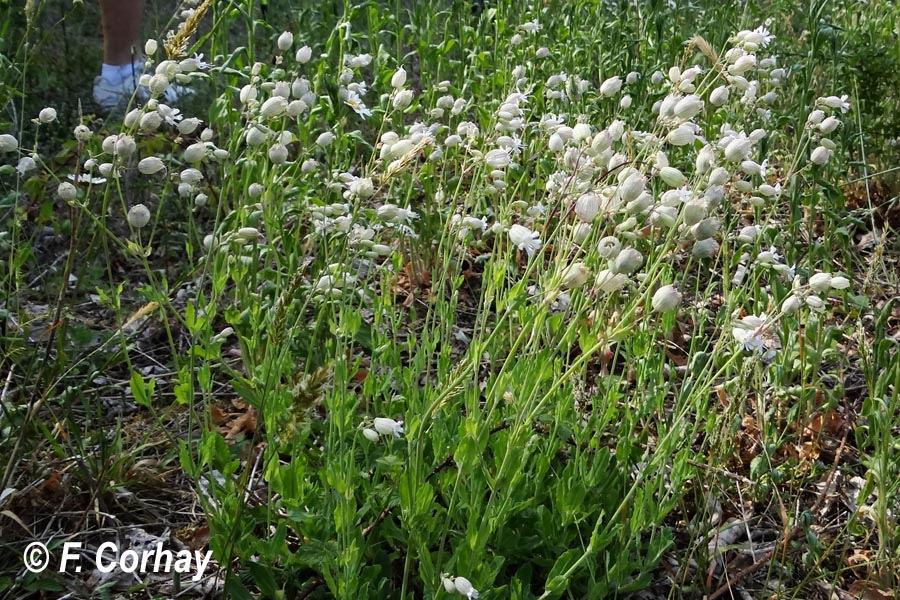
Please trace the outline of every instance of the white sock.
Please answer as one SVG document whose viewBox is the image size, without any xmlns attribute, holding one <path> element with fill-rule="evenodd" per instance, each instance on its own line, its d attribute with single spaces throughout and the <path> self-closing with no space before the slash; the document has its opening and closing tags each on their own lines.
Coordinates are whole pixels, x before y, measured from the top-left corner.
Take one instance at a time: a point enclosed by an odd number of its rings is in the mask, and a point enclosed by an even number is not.
<svg viewBox="0 0 900 600">
<path fill-rule="evenodd" d="M 120 83 L 124 80 L 123 74 L 123 65 L 110 65 L 103 63 L 100 76 L 114 84 Z"/>
</svg>

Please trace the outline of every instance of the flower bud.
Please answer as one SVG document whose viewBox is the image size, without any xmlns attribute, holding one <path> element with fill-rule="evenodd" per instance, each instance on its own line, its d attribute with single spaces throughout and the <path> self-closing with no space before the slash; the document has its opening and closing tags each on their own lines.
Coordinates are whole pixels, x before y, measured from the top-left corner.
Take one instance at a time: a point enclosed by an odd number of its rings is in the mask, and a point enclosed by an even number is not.
<svg viewBox="0 0 900 600">
<path fill-rule="evenodd" d="M 277 164 L 282 164 L 287 161 L 288 155 L 288 150 L 286 146 L 282 144 L 275 144 L 268 150 L 268 156 L 272 163 Z"/>
<path fill-rule="evenodd" d="M 683 125 L 670 131 L 666 138 L 667 142 L 675 146 L 684 146 L 692 143 L 696 138 L 693 129 L 687 125 Z"/>
<path fill-rule="evenodd" d="M 158 42 L 154 39 L 150 38 L 145 43 L 144 52 L 146 56 L 153 56 L 156 52 L 158 48 Z"/>
<path fill-rule="evenodd" d="M 336 138 L 335 134 L 331 132 L 327 131 L 319 135 L 316 140 L 316 145 L 323 148 L 330 146 Z"/>
<path fill-rule="evenodd" d="M 200 119 L 194 118 L 187 118 L 178 123 L 177 127 L 180 134 L 185 135 L 190 135 L 198 128 L 201 123 Z"/>
<path fill-rule="evenodd" d="M 151 175 L 159 172 L 165 170 L 165 165 L 161 159 L 154 156 L 143 158 L 138 164 L 138 171 L 145 175 Z"/>
<path fill-rule="evenodd" d="M 781 310 L 784 314 L 789 315 L 797 312 L 802 304 L 801 300 L 798 296 L 794 295 L 789 295 L 781 305 Z"/>
<path fill-rule="evenodd" d="M 618 274 L 629 274 L 633 273 L 639 269 L 643 263 L 643 257 L 640 252 L 633 248 L 629 247 L 622 250 L 611 263 L 611 272 Z"/>
<path fill-rule="evenodd" d="M 831 289 L 832 278 L 830 273 L 817 273 L 809 278 L 809 286 L 814 292 L 821 293 Z"/>
<path fill-rule="evenodd" d="M 74 200 L 77 195 L 77 191 L 74 185 L 70 182 L 64 181 L 58 185 L 57 192 L 58 196 L 63 200 L 67 201 Z"/>
<path fill-rule="evenodd" d="M 283 97 L 279 96 L 273 96 L 265 101 L 261 106 L 260 111 L 263 116 L 268 119 L 276 118 L 285 112 L 288 104 L 287 100 Z"/>
<path fill-rule="evenodd" d="M 368 441 L 373 442 L 377 442 L 379 438 L 379 434 L 375 430 L 368 428 L 364 428 L 362 431 L 363 435 Z"/>
<path fill-rule="evenodd" d="M 706 239 L 701 239 L 694 244 L 692 250 L 692 256 L 702 259 L 705 258 L 712 258 L 718 253 L 719 247 L 718 242 L 712 238 L 704 238 Z"/>
<path fill-rule="evenodd" d="M 849 288 L 851 282 L 845 277 L 842 276 L 832 277 L 830 284 L 832 289 L 839 290 L 843 290 Z"/>
<path fill-rule="evenodd" d="M 187 183 L 192 185 L 202 182 L 203 177 L 202 173 L 198 169 L 192 168 L 188 168 L 183 170 L 180 174 L 180 178 L 181 182 Z"/>
<path fill-rule="evenodd" d="M 84 142 L 88 141 L 92 137 L 92 133 L 90 129 L 86 126 L 82 124 L 75 127 L 73 133 L 76 140 L 80 142 Z"/>
<path fill-rule="evenodd" d="M 289 50 L 293 44 L 294 38 L 292 32 L 285 31 L 278 37 L 277 41 L 277 45 L 279 49 L 283 52 Z"/>
<path fill-rule="evenodd" d="M 575 207 L 575 214 L 583 221 L 589 223 L 595 219 L 599 212 L 600 200 L 596 193 L 589 192 L 591 193 L 584 194 L 577 199 Z"/>
<path fill-rule="evenodd" d="M 627 284 L 628 280 L 626 274 L 614 273 L 610 270 L 601 270 L 598 274 L 595 280 L 595 288 L 601 292 L 609 294 L 621 289 Z"/>
<path fill-rule="evenodd" d="M 200 162 L 206 155 L 206 144 L 199 142 L 189 145 L 184 152 L 184 160 L 188 163 L 194 164 Z"/>
<path fill-rule="evenodd" d="M 710 186 L 721 186 L 728 182 L 731 176 L 729 172 L 725 168 L 721 167 L 714 168 L 710 174 L 708 182 Z"/>
<path fill-rule="evenodd" d="M 392 103 L 394 109 L 402 111 L 409 107 L 414 97 L 413 91 L 408 89 L 397 92 L 394 96 Z"/>
<path fill-rule="evenodd" d="M 407 78 L 407 73 L 403 67 L 400 67 L 393 75 L 391 79 L 391 85 L 395 90 L 399 90 L 405 85 Z"/>
<path fill-rule="evenodd" d="M 621 250 L 621 242 L 614 236 L 606 236 L 600 240 L 597 247 L 600 257 L 609 260 L 613 260 L 617 257 Z"/>
<path fill-rule="evenodd" d="M 653 296 L 651 302 L 652 307 L 655 312 L 669 312 L 676 309 L 680 304 L 682 300 L 682 296 L 673 285 L 665 285 L 657 290 Z"/>
<path fill-rule="evenodd" d="M 824 301 L 816 295 L 807 296 L 806 301 L 807 306 L 812 310 L 816 312 L 821 312 L 825 310 L 826 306 Z"/>
<path fill-rule="evenodd" d="M 614 76 L 605 80 L 600 87 L 600 94 L 605 97 L 610 97 L 618 93 L 621 89 L 622 85 L 622 79 L 618 76 Z"/>
<path fill-rule="evenodd" d="M 567 288 L 572 289 L 576 289 L 582 287 L 588 280 L 590 273 L 589 269 L 585 266 L 583 262 L 575 262 L 567 267 L 563 272 L 562 277 L 562 285 Z"/>
<path fill-rule="evenodd" d="M 251 125 L 246 135 L 246 141 L 248 145 L 253 146 L 258 146 L 265 142 L 267 138 L 267 134 L 258 127 Z"/>
<path fill-rule="evenodd" d="M 148 208 L 143 204 L 137 204 L 130 208 L 127 214 L 127 220 L 130 226 L 136 229 L 144 228 L 149 223 L 151 218 L 151 214 Z"/>
<path fill-rule="evenodd" d="M 575 243 L 580 244 L 584 243 L 590 234 L 591 230 L 591 226 L 586 223 L 580 222 L 572 225 L 572 236 Z"/>
<path fill-rule="evenodd" d="M 818 146 L 812 151 L 810 158 L 810 162 L 816 165 L 824 165 L 829 161 L 832 151 L 824 146 Z"/>
<path fill-rule="evenodd" d="M 554 133 L 550 136 L 548 145 L 550 150 L 553 152 L 559 152 L 563 149 L 564 145 L 564 140 L 558 133 Z"/>
<path fill-rule="evenodd" d="M 296 61 L 300 64 L 305 64 L 309 62 L 311 58 L 312 53 L 312 49 L 308 46 L 303 46 L 297 50 L 295 57 Z"/>
<path fill-rule="evenodd" d="M 38 119 L 42 124 L 48 124 L 56 120 L 57 116 L 57 110 L 51 107 L 46 107 L 39 112 Z"/>
<path fill-rule="evenodd" d="M 692 118 L 704 109 L 704 102 L 697 96 L 693 94 L 689 94 L 678 101 L 673 108 L 673 113 L 676 118 L 684 120 L 688 120 Z"/>
<path fill-rule="evenodd" d="M 724 153 L 726 159 L 732 162 L 740 162 L 748 156 L 752 148 L 752 142 L 747 138 L 741 137 L 731 141 L 726 147 Z"/>
<path fill-rule="evenodd" d="M 669 187 L 676 188 L 682 186 L 687 182 L 687 178 L 683 175 L 681 171 L 673 167 L 663 167 L 659 172 L 660 177 Z"/>
<path fill-rule="evenodd" d="M 159 96 L 164 94 L 169 85 L 169 79 L 163 75 L 158 74 L 152 76 L 147 86 L 153 96 Z"/>
<path fill-rule="evenodd" d="M 730 93 L 729 88 L 723 85 L 714 89 L 711 93 L 709 99 L 711 104 L 718 107 L 724 104 L 728 101 Z"/>
</svg>

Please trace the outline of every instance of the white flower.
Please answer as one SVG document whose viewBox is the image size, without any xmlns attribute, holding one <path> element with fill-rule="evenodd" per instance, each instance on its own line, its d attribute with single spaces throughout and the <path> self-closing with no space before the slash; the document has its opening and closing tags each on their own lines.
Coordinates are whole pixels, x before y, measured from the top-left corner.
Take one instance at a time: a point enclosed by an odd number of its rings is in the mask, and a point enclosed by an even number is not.
<svg viewBox="0 0 900 600">
<path fill-rule="evenodd" d="M 545 47 L 541 47 L 536 51 L 536 55 L 535 53 L 536 58 L 541 59 L 546 58 L 550 56 L 550 52 L 548 48 Z"/>
<path fill-rule="evenodd" d="M 848 100 L 848 96 L 846 94 L 839 97 L 835 96 L 822 97 L 818 99 L 818 103 L 833 109 L 840 109 L 842 113 L 846 113 L 850 108 L 850 104 Z"/>
<path fill-rule="evenodd" d="M 159 172 L 165 170 L 165 165 L 162 160 L 157 157 L 152 156 L 142 159 L 138 164 L 138 171 L 145 175 L 151 175 Z"/>
<path fill-rule="evenodd" d="M 845 277 L 841 276 L 837 276 L 832 278 L 830 282 L 831 288 L 837 290 L 841 290 L 849 288 L 851 282 Z"/>
<path fill-rule="evenodd" d="M 580 196 L 577 200 L 575 206 L 575 214 L 583 221 L 589 223 L 593 221 L 599 213 L 600 205 L 600 200 L 596 193 L 590 192 Z"/>
<path fill-rule="evenodd" d="M 728 101 L 730 93 L 728 87 L 723 85 L 714 89 L 711 93 L 709 99 L 711 104 L 715 106 L 720 106 L 724 104 Z"/>
<path fill-rule="evenodd" d="M 286 146 L 282 144 L 273 144 L 268 151 L 268 156 L 272 163 L 277 164 L 282 164 L 286 162 L 288 157 L 288 150 Z"/>
<path fill-rule="evenodd" d="M 678 101 L 675 105 L 673 109 L 674 116 L 679 119 L 688 120 L 692 118 L 704 109 L 704 103 L 697 95 L 689 94 Z"/>
<path fill-rule="evenodd" d="M 276 118 L 286 111 L 288 104 L 287 99 L 281 96 L 273 96 L 265 101 L 261 106 L 260 111 L 263 116 L 268 119 Z"/>
<path fill-rule="evenodd" d="M 738 234 L 737 239 L 739 242 L 746 243 L 753 243 L 760 232 L 761 231 L 761 227 L 757 225 L 750 225 L 742 228 Z"/>
<path fill-rule="evenodd" d="M 488 152 L 485 156 L 485 161 L 491 168 L 498 169 L 502 169 L 508 166 L 511 161 L 511 154 L 509 150 L 505 149 L 495 149 Z"/>
<path fill-rule="evenodd" d="M 150 222 L 151 216 L 149 209 L 143 204 L 137 204 L 129 209 L 127 216 L 127 220 L 130 226 L 136 229 L 144 228 Z"/>
<path fill-rule="evenodd" d="M 381 435 L 392 435 L 397 438 L 402 437 L 405 432 L 402 425 L 403 421 L 396 421 L 389 418 L 380 417 L 374 419 L 373 424 L 374 430 Z"/>
<path fill-rule="evenodd" d="M 784 314 L 788 315 L 797 312 L 802 304 L 802 300 L 798 296 L 794 295 L 790 295 L 781 305 L 781 310 Z"/>
<path fill-rule="evenodd" d="M 840 120 L 833 116 L 830 116 L 822 121 L 818 126 L 819 131 L 825 134 L 830 134 L 841 124 Z"/>
<path fill-rule="evenodd" d="M 277 45 L 280 51 L 286 51 L 290 49 L 293 44 L 294 38 L 293 33 L 286 31 L 279 36 L 277 40 Z"/>
<path fill-rule="evenodd" d="M 539 238 L 539 232 L 531 230 L 519 224 L 515 224 L 510 227 L 509 236 L 514 245 L 520 250 L 525 251 L 530 258 L 536 251 L 540 249 L 542 241 Z"/>
<path fill-rule="evenodd" d="M 826 306 L 824 301 L 816 295 L 811 295 L 806 298 L 806 303 L 809 308 L 816 312 L 821 312 L 825 310 Z"/>
<path fill-rule="evenodd" d="M 589 269 L 585 266 L 583 262 L 578 261 L 568 266 L 562 273 L 562 285 L 567 288 L 572 289 L 576 289 L 582 287 L 588 280 L 590 273 Z"/>
<path fill-rule="evenodd" d="M 816 273 L 810 277 L 808 283 L 810 288 L 814 291 L 818 293 L 824 292 L 830 289 L 832 280 L 831 273 Z"/>
<path fill-rule="evenodd" d="M 606 269 L 599 272 L 595 280 L 595 287 L 600 291 L 604 293 L 611 293 L 619 290 L 627 284 L 628 280 L 627 275 L 620 273 L 614 273 L 611 271 Z"/>
<path fill-rule="evenodd" d="M 346 64 L 351 68 L 363 68 L 369 65 L 372 61 L 372 56 L 367 53 L 356 56 L 348 55 L 345 60 Z"/>
<path fill-rule="evenodd" d="M 726 159 L 732 162 L 739 162 L 745 159 L 749 154 L 752 148 L 752 143 L 750 139 L 742 135 L 729 142 L 725 148 L 724 154 Z"/>
<path fill-rule="evenodd" d="M 680 304 L 682 300 L 682 296 L 673 285 L 665 285 L 657 290 L 653 296 L 651 302 L 653 310 L 657 312 L 669 312 L 676 309 Z"/>
<path fill-rule="evenodd" d="M 38 119 L 42 124 L 48 124 L 56 120 L 57 116 L 57 110 L 51 107 L 46 107 L 39 112 Z"/>
<path fill-rule="evenodd" d="M 18 162 L 16 169 L 20 176 L 23 176 L 29 172 L 37 168 L 37 164 L 35 160 L 30 156 L 23 156 Z"/>
<path fill-rule="evenodd" d="M 618 93 L 621 89 L 623 83 L 621 77 L 617 76 L 613 76 L 605 80 L 600 87 L 600 94 L 605 97 L 610 97 Z"/>
<path fill-rule="evenodd" d="M 198 142 L 188 146 L 184 152 L 184 159 L 186 162 L 194 164 L 199 162 L 206 157 L 207 148 L 204 142 Z"/>
<path fill-rule="evenodd" d="M 402 111 L 409 107 L 412 102 L 414 95 L 412 90 L 408 89 L 397 91 L 393 98 L 392 103 L 394 109 Z"/>
<path fill-rule="evenodd" d="M 295 57 L 296 61 L 301 64 L 307 64 L 311 58 L 312 53 L 312 49 L 308 46 L 303 46 L 297 50 Z"/>
<path fill-rule="evenodd" d="M 177 128 L 180 134 L 185 135 L 190 135 L 198 128 L 202 121 L 199 119 L 192 117 L 181 121 L 177 124 Z"/>
<path fill-rule="evenodd" d="M 611 271 L 617 274 L 629 274 L 633 273 L 639 269 L 643 263 L 643 257 L 639 251 L 629 246 L 621 251 L 612 262 L 611 267 Z"/>
<path fill-rule="evenodd" d="M 465 596 L 470 600 L 476 600 L 479 596 L 479 592 L 474 588 L 469 580 L 464 577 L 455 577 L 453 581 L 455 589 L 458 593 Z"/>
<path fill-rule="evenodd" d="M 373 115 L 372 111 L 366 107 L 366 106 L 362 101 L 359 95 L 355 92 L 348 90 L 344 103 L 356 112 L 360 116 L 365 118 Z"/>
<path fill-rule="evenodd" d="M 670 131 L 666 138 L 667 142 L 675 146 L 684 146 L 692 143 L 696 138 L 692 127 L 686 125 L 682 125 L 677 128 Z"/>
<path fill-rule="evenodd" d="M 364 428 L 362 431 L 364 437 L 368 440 L 372 442 L 376 442 L 379 438 L 379 434 L 374 430 L 370 428 Z"/>
<path fill-rule="evenodd" d="M 827 148 L 823 145 L 815 148 L 812 152 L 810 156 L 810 162 L 817 165 L 823 165 L 827 163 L 832 155 L 832 151 Z"/>
<path fill-rule="evenodd" d="M 659 174 L 660 178 L 668 185 L 673 188 L 677 188 L 685 184 L 687 179 L 679 169 L 667 166 L 660 169 Z"/>
<path fill-rule="evenodd" d="M 355 178 L 349 185 L 349 190 L 351 194 L 363 199 L 370 198 L 374 193 L 374 184 L 371 178 Z"/>
<path fill-rule="evenodd" d="M 335 134 L 331 132 L 326 131 L 319 135 L 316 140 L 315 144 L 320 147 L 325 147 L 329 146 L 333 143 L 336 138 Z"/>
<path fill-rule="evenodd" d="M 736 340 L 741 343 L 745 350 L 752 351 L 764 352 L 765 343 L 763 337 L 767 315 L 763 312 L 760 316 L 750 315 L 746 316 L 736 322 L 732 329 L 732 333 Z"/>
<path fill-rule="evenodd" d="M 84 142 L 89 140 L 92 136 L 92 132 L 86 125 L 80 124 L 73 129 L 73 134 L 77 141 Z"/>
<path fill-rule="evenodd" d="M 188 168 L 183 170 L 180 174 L 180 180 L 185 183 L 192 184 L 196 184 L 203 180 L 203 176 L 201 172 L 197 169 L 193 168 Z"/>
<path fill-rule="evenodd" d="M 391 79 L 391 85 L 395 90 L 399 90 L 405 85 L 407 78 L 407 73 L 403 67 L 400 67 L 393 75 Z"/>
<path fill-rule="evenodd" d="M 548 145 L 549 149 L 553 152 L 558 152 L 562 150 L 564 146 L 565 142 L 563 138 L 557 133 L 552 133 L 549 139 Z"/>
<path fill-rule="evenodd" d="M 59 184 L 57 189 L 57 193 L 60 198 L 67 201 L 75 199 L 77 195 L 77 191 L 75 187 L 72 183 L 66 182 L 64 181 Z"/>
<path fill-rule="evenodd" d="M 608 260 L 613 260 L 621 252 L 621 243 L 615 236 L 606 236 L 599 241 L 598 246 L 598 252 L 601 257 Z"/>
</svg>

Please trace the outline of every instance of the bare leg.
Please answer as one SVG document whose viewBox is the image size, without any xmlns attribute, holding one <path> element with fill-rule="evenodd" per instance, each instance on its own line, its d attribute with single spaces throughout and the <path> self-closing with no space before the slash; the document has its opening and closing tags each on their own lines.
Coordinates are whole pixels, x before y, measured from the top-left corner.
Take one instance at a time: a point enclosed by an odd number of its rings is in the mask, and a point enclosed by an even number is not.
<svg viewBox="0 0 900 600">
<path fill-rule="evenodd" d="M 141 58 L 140 34 L 144 5 L 144 0 L 99 0 L 101 15 L 104 46 L 104 63 L 108 65 L 120 65 L 131 64 L 133 59 Z"/>
</svg>

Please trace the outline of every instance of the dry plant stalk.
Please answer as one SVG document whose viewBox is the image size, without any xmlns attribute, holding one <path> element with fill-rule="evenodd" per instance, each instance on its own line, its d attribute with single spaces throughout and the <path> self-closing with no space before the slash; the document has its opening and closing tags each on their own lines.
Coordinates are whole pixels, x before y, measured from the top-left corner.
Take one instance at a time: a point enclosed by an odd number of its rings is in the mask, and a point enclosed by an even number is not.
<svg viewBox="0 0 900 600">
<path fill-rule="evenodd" d="M 176 33 L 169 32 L 164 44 L 167 57 L 171 60 L 182 58 L 186 55 L 189 41 L 199 26 L 200 22 L 208 10 L 211 4 L 211 0 L 204 0 L 180 26 Z"/>
</svg>

